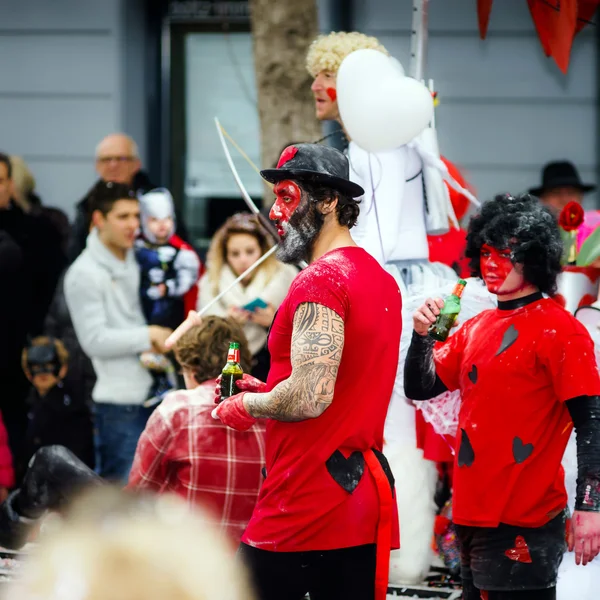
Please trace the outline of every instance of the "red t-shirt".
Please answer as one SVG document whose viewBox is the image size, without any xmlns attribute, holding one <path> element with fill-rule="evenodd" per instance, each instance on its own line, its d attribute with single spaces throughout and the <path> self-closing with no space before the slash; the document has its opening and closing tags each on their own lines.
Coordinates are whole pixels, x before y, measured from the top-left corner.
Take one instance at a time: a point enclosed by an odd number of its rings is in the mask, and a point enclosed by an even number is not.
<svg viewBox="0 0 600 600">
<path fill-rule="evenodd" d="M 569 313 L 550 299 L 542 299 L 515 310 L 487 310 L 465 323 L 447 342 L 437 345 L 434 354 L 437 374 L 450 390 L 461 389 L 462 399 L 455 450 L 453 520 L 459 524 L 494 528 L 500 523 L 518 526 L 539 527 L 547 522 L 567 505 L 567 499 L 561 462 L 572 428 L 572 421 L 564 401 L 580 396 L 600 394 L 600 383 L 593 343 L 585 328 Z"/>
<path fill-rule="evenodd" d="M 271 551 L 302 551 L 335 549 L 375 543 L 379 511 L 379 501 L 376 486 L 367 466 L 354 491 L 350 494 L 334 480 L 324 464 L 338 448 L 347 459 L 353 451 L 382 450 L 384 424 L 397 370 L 401 327 L 401 299 L 397 284 L 364 249 L 356 247 L 344 247 L 327 253 L 300 273 L 294 281 L 273 322 L 268 343 L 271 356 L 271 366 L 267 383 L 269 390 L 291 375 L 290 355 L 294 313 L 300 304 L 309 302 L 327 306 L 344 320 L 345 342 L 332 403 L 319 418 L 290 423 L 268 420 L 266 432 L 266 478 L 261 489 L 257 505 L 242 541 L 252 546 Z M 397 514 L 394 523 L 393 547 L 398 547 Z"/>
</svg>

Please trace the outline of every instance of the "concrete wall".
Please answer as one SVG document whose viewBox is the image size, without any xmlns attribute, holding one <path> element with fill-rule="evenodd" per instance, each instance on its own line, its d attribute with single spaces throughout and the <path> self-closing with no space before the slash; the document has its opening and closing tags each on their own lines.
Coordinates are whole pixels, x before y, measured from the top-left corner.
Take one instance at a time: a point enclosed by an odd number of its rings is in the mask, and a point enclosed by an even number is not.
<svg viewBox="0 0 600 600">
<path fill-rule="evenodd" d="M 466 169 L 480 196 L 486 198 L 503 191 L 516 193 L 539 183 L 541 164 L 554 159 L 566 158 L 575 162 L 586 181 L 597 181 L 597 92 L 596 27 L 587 27 L 575 40 L 568 75 L 563 75 L 551 59 L 545 58 L 525 0 L 498 0 L 493 4 L 487 40 L 479 40 L 475 0 L 430 0 L 429 5 L 429 37 L 426 76 L 432 78 L 440 95 L 440 104 L 436 113 L 440 147 L 443 154 Z M 358 30 L 377 36 L 408 70 L 409 63 L 412 4 L 410 0 L 354 0 L 355 25 Z M 594 204 L 593 194 L 586 203 Z"/>
<path fill-rule="evenodd" d="M 134 135 L 140 146 L 144 159 L 146 128 L 143 62 L 144 25 L 142 0 L 18 0 L 0 0 L 0 150 L 23 156 L 36 177 L 38 193 L 46 204 L 60 207 L 72 216 L 73 206 L 94 181 L 94 150 L 99 140 L 110 132 L 121 131 Z"/>
</svg>

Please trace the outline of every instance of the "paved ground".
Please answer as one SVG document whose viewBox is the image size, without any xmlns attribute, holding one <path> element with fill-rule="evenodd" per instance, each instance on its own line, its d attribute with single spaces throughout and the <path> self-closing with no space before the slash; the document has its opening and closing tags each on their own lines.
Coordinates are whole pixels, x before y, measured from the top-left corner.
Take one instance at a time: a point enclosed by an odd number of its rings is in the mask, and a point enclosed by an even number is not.
<svg viewBox="0 0 600 600">
<path fill-rule="evenodd" d="M 389 587 L 387 598 L 390 600 L 399 600 L 402 598 L 417 598 L 433 600 L 459 600 L 462 596 L 462 592 L 458 583 L 451 578 L 447 569 L 443 567 L 433 566 L 423 585 L 402 587 Z"/>
</svg>

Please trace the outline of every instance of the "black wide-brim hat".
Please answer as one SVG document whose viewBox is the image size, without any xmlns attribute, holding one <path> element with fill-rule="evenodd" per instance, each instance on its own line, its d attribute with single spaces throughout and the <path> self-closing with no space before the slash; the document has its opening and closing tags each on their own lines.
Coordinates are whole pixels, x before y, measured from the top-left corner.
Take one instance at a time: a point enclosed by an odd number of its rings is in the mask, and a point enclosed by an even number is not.
<svg viewBox="0 0 600 600">
<path fill-rule="evenodd" d="M 342 194 L 351 198 L 356 198 L 364 194 L 364 188 L 349 180 L 349 163 L 347 157 L 337 149 L 319 144 L 302 143 L 289 146 L 282 152 L 276 168 L 261 170 L 261 176 L 272 184 L 287 180 L 310 183 L 327 187 L 340 192 Z"/>
<path fill-rule="evenodd" d="M 543 168 L 542 175 L 542 181 L 541 186 L 529 189 L 529 193 L 537 197 L 541 196 L 544 192 L 561 187 L 570 187 L 580 189 L 584 194 L 597 188 L 594 184 L 583 183 L 577 170 L 573 164 L 567 161 L 558 161 L 549 163 Z"/>
</svg>

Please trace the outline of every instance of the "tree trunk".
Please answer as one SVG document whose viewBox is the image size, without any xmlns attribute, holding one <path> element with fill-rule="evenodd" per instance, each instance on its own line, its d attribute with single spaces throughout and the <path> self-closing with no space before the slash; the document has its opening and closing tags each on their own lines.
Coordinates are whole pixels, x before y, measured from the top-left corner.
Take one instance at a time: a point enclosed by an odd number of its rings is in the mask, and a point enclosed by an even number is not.
<svg viewBox="0 0 600 600">
<path fill-rule="evenodd" d="M 276 163 L 282 150 L 287 144 L 303 142 L 315 142 L 322 136 L 321 127 L 315 115 L 315 105 L 310 89 L 312 79 L 305 67 L 305 59 L 309 45 L 318 33 L 318 20 L 316 0 L 250 0 L 251 21 L 261 134 L 261 161 L 264 168 L 270 168 Z"/>
</svg>

